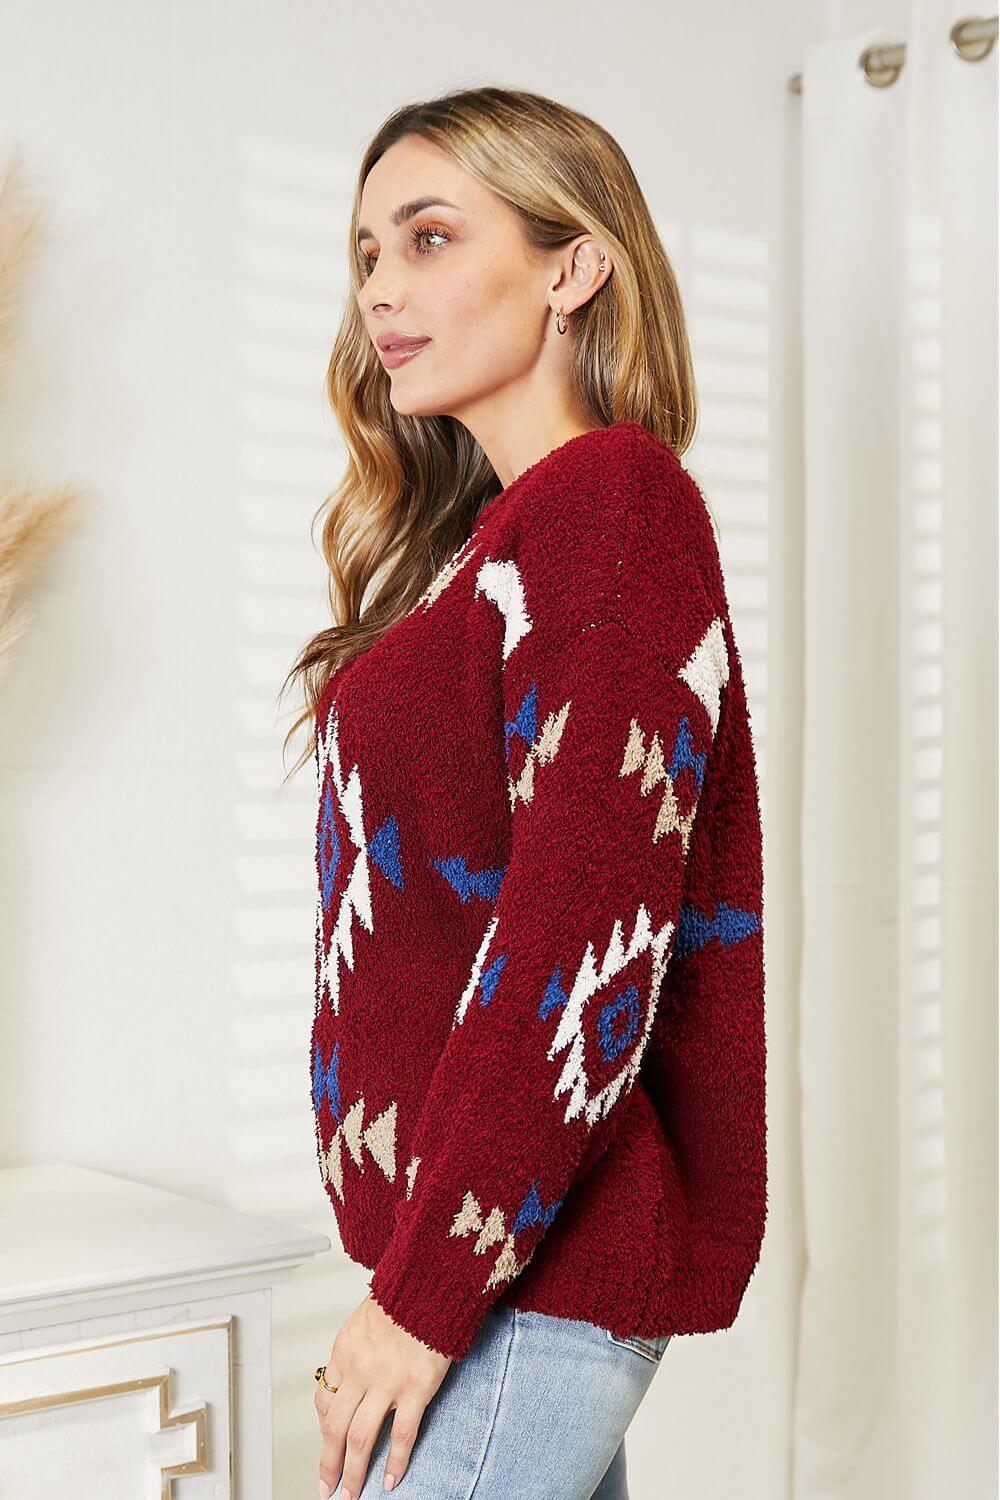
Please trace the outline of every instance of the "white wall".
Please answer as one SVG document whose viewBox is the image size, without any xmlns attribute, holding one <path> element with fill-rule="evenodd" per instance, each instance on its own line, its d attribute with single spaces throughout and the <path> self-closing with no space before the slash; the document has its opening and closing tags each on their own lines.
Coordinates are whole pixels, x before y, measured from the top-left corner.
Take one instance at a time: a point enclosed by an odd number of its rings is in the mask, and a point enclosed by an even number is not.
<svg viewBox="0 0 1000 1500">
<path fill-rule="evenodd" d="M 764 1258 L 732 1332 L 673 1343 L 629 1438 L 633 1496 L 776 1497 L 785 1470 L 797 1265 L 792 1008 L 795 967 L 800 568 L 796 278 L 797 100 L 785 87 L 804 42 L 839 19 L 787 0 L 754 5 L 493 6 L 171 3 L 8 3 L 0 59 L 1 141 L 21 143 L 33 182 L 56 221 L 25 306 L 23 349 L 1 410 L 4 476 L 88 486 L 80 531 L 59 549 L 33 593 L 38 617 L 4 683 L 0 750 L 4 776 L 0 1121 L 4 1164 L 66 1159 L 337 1233 L 315 1166 L 307 1068 L 312 999 L 312 771 L 283 788 L 275 694 L 299 644 L 324 621 L 321 564 L 308 539 L 310 516 L 338 475 L 338 447 L 323 401 L 324 368 L 344 289 L 343 236 L 356 161 L 371 130 L 397 103 L 460 84 L 492 82 L 538 89 L 595 115 L 628 151 L 678 268 L 690 320 L 703 403 L 702 440 L 689 456 L 723 528 L 729 586 L 759 744 L 767 821 L 771 1207 Z M 276 1493 L 312 1494 L 317 1453 L 311 1372 L 367 1283 L 338 1250 L 299 1276 L 275 1301 Z"/>
</svg>

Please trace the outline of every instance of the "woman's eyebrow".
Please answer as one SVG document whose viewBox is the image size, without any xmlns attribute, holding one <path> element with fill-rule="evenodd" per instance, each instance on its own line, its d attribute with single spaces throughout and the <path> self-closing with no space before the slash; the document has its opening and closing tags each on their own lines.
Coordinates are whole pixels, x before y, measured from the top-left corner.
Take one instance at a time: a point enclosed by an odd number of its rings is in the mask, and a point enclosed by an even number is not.
<svg viewBox="0 0 1000 1500">
<path fill-rule="evenodd" d="M 390 221 L 395 227 L 431 207 L 440 206 L 458 209 L 458 205 L 442 197 L 432 195 L 419 198 L 399 205 L 390 215 Z M 372 231 L 363 226 L 358 229 L 357 238 L 359 242 L 363 238 L 374 238 Z"/>
</svg>

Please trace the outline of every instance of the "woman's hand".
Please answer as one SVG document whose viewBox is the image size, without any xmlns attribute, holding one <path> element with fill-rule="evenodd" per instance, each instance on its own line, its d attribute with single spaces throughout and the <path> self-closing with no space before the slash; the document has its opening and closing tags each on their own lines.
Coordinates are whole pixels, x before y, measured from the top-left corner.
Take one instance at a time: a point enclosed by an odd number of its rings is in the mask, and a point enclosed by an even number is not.
<svg viewBox="0 0 1000 1500">
<path fill-rule="evenodd" d="M 324 1378 L 339 1389 L 333 1394 L 317 1382 L 315 1402 L 323 1436 L 319 1494 L 322 1500 L 328 1500 L 340 1479 L 344 1500 L 357 1500 L 366 1476 L 371 1452 L 387 1413 L 395 1406 L 384 1484 L 390 1490 L 405 1473 L 423 1413 L 453 1363 L 452 1358 L 433 1350 L 394 1323 L 370 1294 L 339 1329 Z"/>
</svg>

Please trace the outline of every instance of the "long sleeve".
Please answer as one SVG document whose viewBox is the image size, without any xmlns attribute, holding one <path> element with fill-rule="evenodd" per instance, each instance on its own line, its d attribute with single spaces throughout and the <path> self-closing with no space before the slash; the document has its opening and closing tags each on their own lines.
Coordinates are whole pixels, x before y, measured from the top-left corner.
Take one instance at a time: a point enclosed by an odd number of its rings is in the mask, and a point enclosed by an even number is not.
<svg viewBox="0 0 1000 1500">
<path fill-rule="evenodd" d="M 454 1018 L 413 1138 L 414 1176 L 371 1280 L 372 1295 L 393 1319 L 425 1343 L 458 1359 L 467 1351 L 487 1311 L 531 1259 L 574 1185 L 610 1144 L 645 1054 L 678 924 L 696 815 L 709 770 L 728 667 L 723 624 L 679 560 L 671 563 L 655 621 L 647 607 L 637 620 L 622 599 L 612 600 L 594 623 L 575 623 L 565 634 L 555 605 L 539 614 L 526 605 L 513 564 L 498 563 L 481 581 L 502 606 L 503 747 L 511 811 L 509 852 L 467 983 L 453 998 Z"/>
</svg>

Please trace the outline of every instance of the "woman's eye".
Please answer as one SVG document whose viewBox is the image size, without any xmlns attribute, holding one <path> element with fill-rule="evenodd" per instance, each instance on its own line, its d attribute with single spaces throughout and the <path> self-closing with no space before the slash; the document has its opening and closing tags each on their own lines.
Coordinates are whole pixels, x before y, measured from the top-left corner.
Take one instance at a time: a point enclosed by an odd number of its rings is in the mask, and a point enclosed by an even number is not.
<svg viewBox="0 0 1000 1500">
<path fill-rule="evenodd" d="M 426 249 L 421 250 L 419 244 L 420 240 L 426 237 L 443 238 L 446 242 L 451 238 L 445 230 L 432 226 L 416 226 L 411 229 L 411 242 L 414 243 L 419 253 L 427 254 L 432 252 L 438 246 L 433 246 L 430 251 Z"/>
<path fill-rule="evenodd" d="M 411 227 L 409 234 L 410 242 L 419 254 L 433 254 L 440 246 L 435 244 L 428 247 L 422 246 L 420 242 L 426 238 L 435 238 L 448 243 L 452 237 L 447 230 L 435 226 L 425 225 Z M 370 275 L 378 257 L 368 252 L 362 251 L 360 256 L 363 275 Z"/>
</svg>

